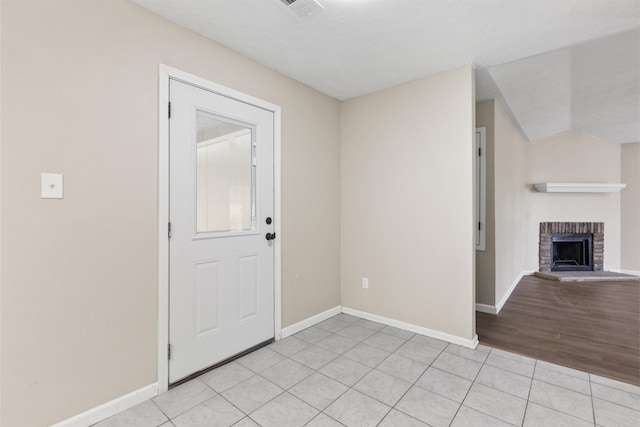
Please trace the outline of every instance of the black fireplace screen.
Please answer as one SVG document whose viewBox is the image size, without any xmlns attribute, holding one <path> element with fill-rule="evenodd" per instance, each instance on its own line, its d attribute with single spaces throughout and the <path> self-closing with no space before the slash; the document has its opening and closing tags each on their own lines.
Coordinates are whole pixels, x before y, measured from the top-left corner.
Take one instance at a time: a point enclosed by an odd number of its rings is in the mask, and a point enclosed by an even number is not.
<svg viewBox="0 0 640 427">
<path fill-rule="evenodd" d="M 551 258 L 552 260 L 551 271 L 593 271 L 592 252 L 592 234 L 584 233 L 571 234 L 563 233 L 552 233 L 551 252 Z"/>
</svg>

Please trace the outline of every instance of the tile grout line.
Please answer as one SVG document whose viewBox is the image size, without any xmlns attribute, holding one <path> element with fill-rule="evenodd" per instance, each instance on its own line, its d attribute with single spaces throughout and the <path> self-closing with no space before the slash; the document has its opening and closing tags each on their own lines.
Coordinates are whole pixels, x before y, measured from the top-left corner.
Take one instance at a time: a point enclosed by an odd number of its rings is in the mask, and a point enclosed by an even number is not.
<svg viewBox="0 0 640 427">
<path fill-rule="evenodd" d="M 474 379 L 469 387 L 469 388 L 465 394 L 449 424 L 449 426 L 451 426 L 456 418 L 462 407 L 462 406 L 475 382 L 475 379 L 479 374 L 481 370 L 484 365 L 484 362 L 483 362 Z M 450 344 L 444 348 L 442 352 L 443 352 L 448 348 Z M 487 359 L 491 351 L 491 350 L 490 350 L 487 355 Z M 486 357 L 485 360 L 486 362 Z M 438 368 L 433 368 L 436 369 Z"/>
<path fill-rule="evenodd" d="M 598 383 L 590 381 L 590 385 L 592 390 L 591 394 L 593 399 L 596 399 L 612 404 L 625 408 L 638 412 L 640 418 L 640 405 L 637 408 L 621 402 L 607 399 L 605 396 L 595 396 L 594 397 L 592 383 L 599 387 L 603 387 L 614 391 L 619 393 L 623 393 L 631 395 L 632 399 L 637 400 L 639 404 L 640 404 L 640 393 L 635 393 Z"/>
<path fill-rule="evenodd" d="M 340 394 L 321 410 L 319 410 L 319 413 L 313 418 L 315 418 L 321 414 L 323 414 L 333 420 L 334 420 L 340 424 L 345 425 L 336 420 L 324 411 L 332 405 L 349 391 L 353 389 L 353 386 L 349 386 L 328 376 L 321 372 L 320 373 L 320 369 L 321 369 L 329 364 L 335 360 L 339 357 L 344 357 L 354 362 L 362 364 L 363 366 L 367 366 L 370 370 L 367 374 L 374 370 L 376 368 L 374 367 L 370 367 L 368 366 L 344 356 L 344 354 L 360 344 L 364 344 L 364 341 L 360 341 L 350 338 L 339 335 L 335 332 L 328 331 L 323 329 L 325 331 L 330 333 L 331 334 L 327 337 L 326 337 L 319 341 L 321 341 L 328 338 L 332 335 L 337 335 L 341 337 L 353 340 L 358 342 L 359 343 L 355 345 L 345 352 L 341 354 L 337 354 L 337 356 L 333 359 L 325 364 L 314 370 L 314 372 L 320 375 L 322 375 L 328 378 L 333 381 L 335 381 L 338 383 L 348 388 L 344 391 L 344 392 Z M 304 402 L 306 403 L 310 406 L 317 410 L 314 406 L 309 404 L 310 403 Z M 380 332 L 379 330 L 374 332 L 371 336 L 375 335 L 375 333 Z M 387 359 L 392 353 L 390 353 L 383 361 Z M 364 376 L 358 380 L 354 385 L 358 383 Z M 349 326 L 349 325 L 348 325 L 343 328 L 339 329 L 337 331 L 341 330 Z M 354 324 L 358 321 L 353 322 L 349 324 L 351 325 Z M 382 363 L 382 361 L 375 366 L 376 367 Z M 323 349 L 329 351 L 332 353 L 334 353 L 329 350 L 325 349 Z M 300 383 L 302 380 L 300 382 L 296 383 L 296 385 Z M 353 390 L 357 392 L 359 391 L 355 390 Z M 386 416 L 388 414 L 385 414 L 385 418 Z M 368 339 L 367 337 L 365 340 Z M 313 419 L 309 422 L 310 423 Z M 318 328 L 321 329 L 323 328 Z"/>
<path fill-rule="evenodd" d="M 339 355 L 331 361 L 321 367 L 317 370 L 316 371 L 317 373 L 326 377 L 330 379 L 331 380 L 335 381 L 342 385 L 346 386 L 347 388 L 344 392 L 339 395 L 334 399 L 327 405 L 326 405 L 324 409 L 319 412 L 334 420 L 338 422 L 342 425 L 345 425 L 336 420 L 324 411 L 327 409 L 343 396 L 349 391 L 353 389 L 353 386 L 347 386 L 347 385 L 328 376 L 321 372 L 320 371 L 323 367 L 327 365 L 336 359 L 341 356 L 345 357 L 343 352 L 343 354 Z M 376 367 L 389 357 L 392 353 L 389 356 L 385 357 L 385 359 L 376 365 Z M 353 348 L 360 344 L 364 344 L 364 341 L 360 341 L 358 345 L 357 343 Z M 375 331 L 371 336 L 376 335 L 374 334 L 380 331 Z M 368 372 L 370 372 L 376 368 L 374 367 Z M 357 381 L 354 385 L 358 383 L 362 378 L 361 379 Z M 360 363 L 354 360 L 353 360 L 354 362 L 358 363 Z M 385 414 L 385 418 L 386 416 L 388 414 Z M 351 350 L 347 350 L 347 352 L 349 351 Z M 346 358 L 350 360 L 352 359 Z M 334 334 L 336 333 L 331 333 Z M 358 390 L 353 390 L 356 391 Z"/>
<path fill-rule="evenodd" d="M 342 423 L 336 420 L 332 417 L 322 411 L 320 411 L 317 415 L 313 417 L 310 421 L 305 424 L 305 426 L 308 426 L 314 420 L 321 415 L 323 415 L 334 421 L 342 426 L 343 426 L 347 427 Z"/>
<path fill-rule="evenodd" d="M 593 424 L 595 427 L 596 423 L 595 404 L 594 399 L 592 385 L 591 379 L 591 375 L 589 372 L 589 382 L 590 398 L 592 406 L 592 410 Z"/>
<path fill-rule="evenodd" d="M 533 370 L 531 381 L 529 385 L 529 390 L 527 396 L 525 408 L 525 411 L 523 415 L 523 419 L 521 425 L 522 426 L 524 425 L 529 407 L 530 400 L 532 387 L 533 387 L 533 380 L 535 376 L 536 368 L 537 370 L 538 360 L 534 358 L 534 372 Z"/>
<path fill-rule="evenodd" d="M 367 375 L 391 356 L 395 351 L 393 352 L 389 352 L 390 354 L 386 356 L 383 360 L 373 367 L 370 367 L 367 365 L 362 364 L 364 366 L 366 366 L 370 369 L 368 373 L 357 381 L 351 386 L 349 386 L 328 376 L 327 377 L 349 388 L 338 396 L 320 412 L 324 414 L 334 420 L 334 418 L 324 412 L 328 408 L 348 392 L 352 390 L 359 393 L 362 393 L 352 387 L 358 383 Z M 363 393 L 362 394 L 388 406 L 383 402 L 381 402 L 374 398 Z M 365 340 L 369 338 L 379 332 L 381 332 L 381 329 L 376 331 L 371 335 L 367 338 Z M 364 344 L 364 340 L 356 344 L 353 348 L 360 344 Z M 371 346 L 369 347 L 375 348 L 379 350 L 386 351 L 377 347 Z M 386 417 L 392 408 L 384 415 L 383 419 Z M 322 375 L 325 375 L 319 371 L 322 367 L 317 370 L 317 372 Z M 348 359 L 361 364 L 361 363 L 357 361 L 347 358 Z M 341 356 L 343 357 L 347 357 L 343 355 L 346 353 L 337 356 L 339 357 Z M 328 362 L 327 364 L 323 366 L 323 367 L 327 365 L 332 362 Z M 351 350 L 347 350 L 347 352 L 350 351 Z"/>
<path fill-rule="evenodd" d="M 537 402 L 532 402 L 552 411 L 554 411 L 568 416 L 585 422 L 589 422 L 581 418 L 563 411 L 559 409 L 551 408 L 550 407 Z M 591 399 L 592 403 L 592 409 L 593 407 L 593 396 L 582 393 L 553 384 L 534 378 L 533 380 L 549 385 L 579 394 L 583 396 L 587 396 Z M 621 405 L 617 406 L 625 407 Z M 595 420 L 594 423 L 595 426 Z"/>
<path fill-rule="evenodd" d="M 281 360 L 266 368 L 259 372 L 256 372 L 245 366 L 241 364 L 240 365 L 252 372 L 252 376 L 247 378 L 232 386 L 220 393 L 218 393 L 211 387 L 203 381 L 200 381 L 208 387 L 212 389 L 213 391 L 219 395 L 226 401 L 231 405 L 240 411 L 244 416 L 244 417 L 237 421 L 239 422 L 245 418 L 250 418 L 253 422 L 253 420 L 250 416 L 250 414 L 245 412 L 232 402 L 222 395 L 222 393 L 232 389 L 241 384 L 256 376 L 262 379 L 283 390 L 281 393 L 279 393 L 271 399 L 254 409 L 251 413 L 253 413 L 264 406 L 283 394 L 288 391 L 288 389 L 284 389 L 267 378 L 263 377 L 260 373 L 274 366 L 283 360 Z M 273 350 L 270 350 L 284 357 L 283 361 L 284 360 L 289 359 L 288 357 L 281 354 Z M 308 376 L 300 380 L 300 381 L 305 380 Z M 297 397 L 292 395 L 293 397 Z M 267 348 L 269 347 L 264 347 Z M 189 408 L 192 409 L 194 408 Z"/>
<path fill-rule="evenodd" d="M 535 369 L 534 371 L 534 377 L 532 377 L 532 381 L 531 388 L 533 387 L 533 381 L 536 381 L 571 392 L 577 393 L 584 396 L 589 396 L 592 402 L 592 412 L 594 407 L 593 404 L 593 398 L 592 394 L 586 395 L 583 393 L 561 386 L 544 381 L 535 377 Z M 573 418 L 587 422 L 587 421 L 581 418 L 563 411 L 559 409 L 551 408 L 545 405 L 536 402 L 532 402 L 552 411 L 560 413 Z M 538 359 L 534 359 L 536 362 L 536 369 L 537 367 Z M 593 423 L 595 426 L 595 415 L 593 418 L 594 422 Z M 529 399 L 527 399 L 527 408 L 528 406 Z M 542 361 L 546 363 L 550 363 L 551 362 Z"/>
<path fill-rule="evenodd" d="M 150 398 L 152 399 L 149 399 L 160 412 L 166 417 L 168 421 L 171 421 L 171 418 L 155 403 L 154 398 Z"/>
<path fill-rule="evenodd" d="M 573 389 L 560 385 L 549 382 L 539 378 L 536 378 L 535 376 L 531 378 L 535 380 L 555 387 L 562 388 L 562 389 L 583 395 L 587 396 L 591 396 L 591 390 L 590 381 L 588 381 L 580 379 L 579 380 L 589 383 L 589 385 L 590 393 L 588 394 L 583 393 Z M 553 373 L 560 374 L 562 373 L 555 372 Z M 571 378 L 577 379 L 579 379 L 575 377 Z"/>
<path fill-rule="evenodd" d="M 212 399 L 216 397 L 219 393 L 211 388 L 208 384 L 196 377 L 184 384 L 188 384 L 192 381 L 196 380 L 209 389 L 214 392 L 214 395 L 179 413 L 172 418 L 166 413 L 160 407 L 154 400 L 156 398 L 162 395 L 159 395 L 151 399 L 150 399 L 154 404 L 167 418 L 173 424 L 172 420 L 180 416 L 203 403 Z M 182 384 L 176 387 L 177 388 L 181 386 Z M 165 392 L 168 393 L 169 391 Z"/>
<path fill-rule="evenodd" d="M 293 397 L 304 402 L 306 404 L 312 408 L 317 410 L 316 408 L 300 399 L 296 396 L 288 392 L 289 389 L 308 378 L 311 374 L 308 375 L 303 378 L 287 389 L 285 389 L 269 379 L 262 376 L 261 373 L 270 368 L 283 361 L 279 361 L 259 372 L 254 374 L 254 376 L 257 376 L 266 381 L 279 388 L 283 390 L 283 391 L 267 401 L 249 413 L 245 413 L 244 411 L 240 410 L 245 415 L 253 420 L 250 415 L 254 413 L 260 409 L 273 401 L 285 393 L 289 393 Z M 289 359 L 296 363 L 299 363 L 284 355 L 285 359 L 283 360 Z"/>
<path fill-rule="evenodd" d="M 232 402 L 222 395 L 222 393 L 218 393 L 218 395 L 228 403 L 239 411 L 245 416 L 243 417 L 235 423 L 233 425 L 237 424 L 245 418 L 250 418 L 248 414 L 247 414 L 241 409 Z M 254 376 L 258 374 L 254 374 L 253 376 L 246 379 L 237 384 L 236 385 L 240 384 L 245 381 L 246 381 Z M 226 391 L 231 389 L 235 387 L 234 385 L 233 387 L 229 387 Z"/>
<path fill-rule="evenodd" d="M 399 402 L 405 397 L 412 387 L 418 387 L 423 390 L 422 387 L 416 385 L 417 382 L 432 365 L 435 360 L 441 355 L 448 346 L 448 345 L 444 347 L 433 360 L 429 363 L 425 369 L 417 378 L 402 395 L 391 408 L 390 410 L 380 422 L 384 420 L 393 409 L 403 414 L 419 421 L 419 422 L 423 422 L 422 421 L 396 408 Z M 405 341 L 406 344 L 410 339 Z M 390 354 L 395 354 L 395 350 L 394 352 Z M 433 347 L 427 346 L 433 348 Z"/>
<path fill-rule="evenodd" d="M 481 361 L 481 366 L 474 378 L 471 382 L 471 385 L 467 391 L 459 406 L 457 411 L 449 425 L 451 425 L 455 419 L 462 406 L 465 406 L 464 403 L 469 394 L 482 370 L 485 365 L 493 368 L 500 369 L 495 367 L 491 365 L 487 365 L 486 362 L 491 354 L 494 348 L 490 347 L 490 349 L 486 357 L 482 363 Z M 474 408 L 468 407 L 473 410 L 506 423 L 509 424 L 514 425 L 495 416 Z M 496 391 L 504 393 L 514 397 L 522 399 L 518 396 L 512 394 L 481 383 L 476 383 Z M 508 371 L 502 369 L 503 371 L 518 375 L 521 375 Z M 458 356 L 470 360 L 474 359 L 465 358 L 464 356 Z M 456 375 L 448 372 L 446 372 L 452 375 Z M 458 376 L 458 377 L 466 379 L 466 378 Z M 524 414 L 523 416 L 523 423 L 524 421 Z"/>
<path fill-rule="evenodd" d="M 323 414 L 333 420 L 344 426 L 344 424 L 340 422 L 326 413 L 324 411 L 349 391 L 353 389 L 353 386 L 348 386 L 326 375 L 318 370 L 327 365 L 336 359 L 338 358 L 336 357 L 331 361 L 319 368 L 316 372 L 321 375 L 323 375 L 328 378 L 348 387 L 345 391 L 338 396 L 322 410 L 321 410 L 319 414 Z M 364 340 L 356 340 L 352 338 L 348 337 L 343 337 L 346 338 L 351 339 L 358 342 L 359 343 L 352 347 L 350 349 L 343 353 L 338 355 L 338 357 L 344 357 L 357 363 L 361 363 L 359 362 L 351 359 L 345 356 L 344 355 L 349 351 L 359 345 L 364 343 Z M 356 326 L 358 325 L 354 325 L 358 322 L 359 319 L 355 320 L 356 321 L 351 322 L 346 326 L 333 333 L 334 334 L 338 336 L 337 332 L 344 329 L 352 325 Z M 374 330 L 373 335 L 372 333 L 369 337 L 365 338 L 365 340 L 379 332 L 381 330 Z M 373 370 L 376 368 L 374 366 L 365 376 Z M 358 383 L 364 376 L 359 380 L 354 384 L 354 385 Z M 362 364 L 363 366 L 367 366 L 369 369 L 369 366 L 367 365 Z M 369 329 L 364 327 L 363 327 L 365 329 Z M 356 391 L 358 390 L 353 390 Z"/>
<path fill-rule="evenodd" d="M 598 400 L 614 406 L 619 407 L 623 409 L 632 411 L 638 413 L 637 415 L 640 417 L 640 410 L 615 402 L 610 401 L 605 399 L 601 397 L 598 397 L 592 396 L 592 402 L 594 398 Z"/>
<path fill-rule="evenodd" d="M 481 366 L 470 385 L 469 388 L 462 399 L 462 401 L 459 406 L 454 415 L 454 416 L 449 424 L 449 426 L 453 423 L 464 403 L 469 393 L 482 369 L 485 365 L 486 361 L 493 350 L 491 348 L 487 354 L 487 356 L 482 363 Z M 447 345 L 446 349 L 449 345 Z"/>
</svg>

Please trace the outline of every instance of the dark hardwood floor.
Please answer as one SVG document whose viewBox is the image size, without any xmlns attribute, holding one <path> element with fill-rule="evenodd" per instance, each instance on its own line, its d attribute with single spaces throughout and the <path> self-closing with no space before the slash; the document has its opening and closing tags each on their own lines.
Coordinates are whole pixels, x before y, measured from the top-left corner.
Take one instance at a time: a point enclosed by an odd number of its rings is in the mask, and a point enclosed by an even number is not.
<svg viewBox="0 0 640 427">
<path fill-rule="evenodd" d="M 477 312 L 476 330 L 481 343 L 538 359 L 634 384 L 640 385 L 640 281 L 567 282 L 563 283 L 525 275 L 499 314 L 493 315 Z"/>
</svg>

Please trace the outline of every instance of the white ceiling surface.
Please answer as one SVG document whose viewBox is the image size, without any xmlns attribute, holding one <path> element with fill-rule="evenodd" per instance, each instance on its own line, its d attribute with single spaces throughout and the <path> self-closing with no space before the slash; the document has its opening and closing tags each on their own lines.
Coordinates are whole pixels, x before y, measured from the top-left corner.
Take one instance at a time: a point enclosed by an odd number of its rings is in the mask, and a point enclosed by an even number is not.
<svg viewBox="0 0 640 427">
<path fill-rule="evenodd" d="M 637 31 L 626 38 L 637 38 L 619 47 L 614 38 L 592 43 L 587 42 L 638 28 L 640 24 L 640 0 L 318 0 L 326 10 L 305 19 L 298 18 L 279 0 L 131 0 L 141 6 L 329 95 L 342 100 L 473 63 L 478 67 L 478 99 L 488 96 L 502 100 L 528 138 L 533 139 L 573 128 L 618 142 L 627 142 L 632 133 L 638 142 L 638 64 Z M 635 110 L 635 125 L 628 118 Z"/>
<path fill-rule="evenodd" d="M 586 43 L 496 66 L 477 72 L 476 98 L 480 100 L 496 98 L 501 100 L 528 139 L 533 140 L 550 136 L 568 130 L 582 131 L 611 142 L 623 143 L 640 141 L 640 31 L 633 30 Z"/>
</svg>

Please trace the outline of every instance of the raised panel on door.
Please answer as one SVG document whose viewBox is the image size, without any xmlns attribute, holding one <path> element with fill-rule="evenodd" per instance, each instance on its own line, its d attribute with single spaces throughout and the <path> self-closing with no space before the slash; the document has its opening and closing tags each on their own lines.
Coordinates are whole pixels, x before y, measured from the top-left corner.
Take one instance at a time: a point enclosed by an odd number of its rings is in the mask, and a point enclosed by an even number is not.
<svg viewBox="0 0 640 427">
<path fill-rule="evenodd" d="M 258 274 L 258 254 L 254 255 L 242 256 L 238 258 L 238 287 L 239 291 L 238 295 L 239 317 L 240 320 L 246 320 L 258 314 Z"/>
<path fill-rule="evenodd" d="M 214 331 L 218 329 L 220 325 L 219 319 L 220 315 L 220 260 L 194 263 L 194 301 L 195 323 L 195 336 L 199 337 L 203 335 Z"/>
</svg>

